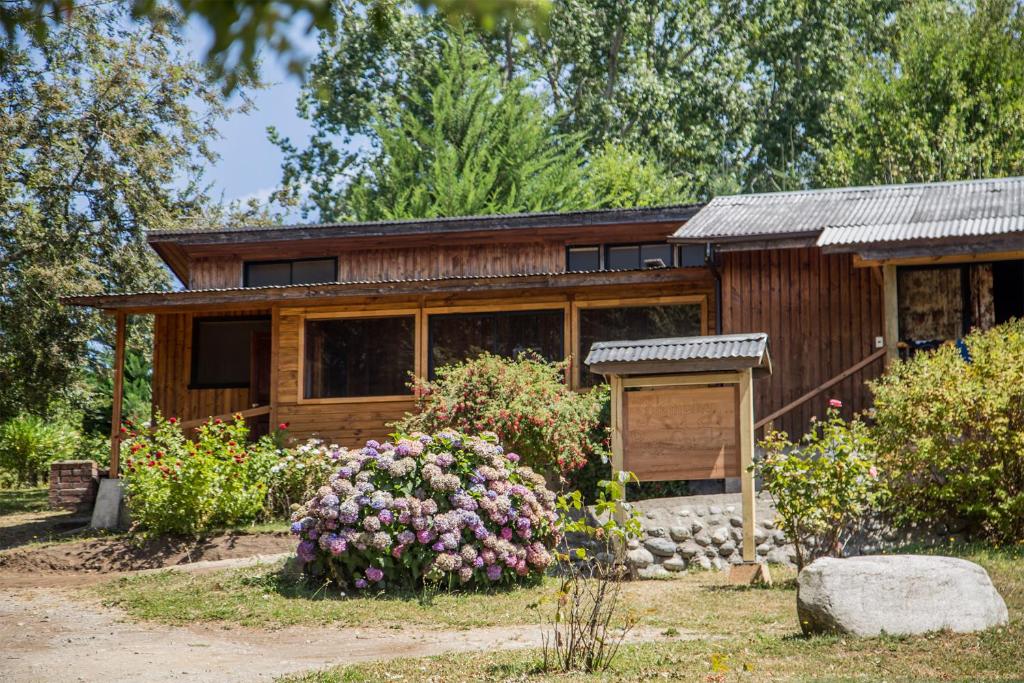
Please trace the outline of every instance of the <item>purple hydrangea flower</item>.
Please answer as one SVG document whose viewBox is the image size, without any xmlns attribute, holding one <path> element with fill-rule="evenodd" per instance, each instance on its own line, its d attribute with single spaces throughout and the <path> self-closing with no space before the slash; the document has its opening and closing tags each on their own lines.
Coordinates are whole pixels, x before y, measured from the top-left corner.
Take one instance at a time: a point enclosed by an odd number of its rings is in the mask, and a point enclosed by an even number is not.
<svg viewBox="0 0 1024 683">
<path fill-rule="evenodd" d="M 360 578 L 355 580 L 354 584 L 357 589 L 363 589 L 367 588 L 369 584 L 365 579 Z"/>
<path fill-rule="evenodd" d="M 487 576 L 490 581 L 498 581 L 501 577 L 503 569 L 500 565 L 496 564 L 487 567 L 486 572 Z"/>
<path fill-rule="evenodd" d="M 393 515 L 390 510 L 385 508 L 379 511 L 377 516 L 382 524 L 391 524 L 393 520 Z"/>
<path fill-rule="evenodd" d="M 401 443 L 396 446 L 394 450 L 395 454 L 401 457 L 405 457 L 410 455 L 411 451 L 408 445 L 403 443 Z"/>
<path fill-rule="evenodd" d="M 444 452 L 446 453 L 441 453 L 436 456 L 435 462 L 439 467 L 446 468 L 451 466 L 454 462 L 454 457 L 450 453 Z"/>
<path fill-rule="evenodd" d="M 512 539 L 513 535 L 513 530 L 508 527 L 503 527 L 500 532 L 501 538 L 507 541 Z"/>
<path fill-rule="evenodd" d="M 428 529 L 424 529 L 417 532 L 416 536 L 419 543 L 425 545 L 429 544 L 436 538 L 436 534 L 432 530 Z"/>
<path fill-rule="evenodd" d="M 472 562 L 473 567 L 478 569 L 484 566 L 484 559 L 478 555 Z"/>
<path fill-rule="evenodd" d="M 367 578 L 371 581 L 375 583 L 381 581 L 384 577 L 384 572 L 380 569 L 376 567 L 371 566 L 366 569 L 365 573 Z"/>
<path fill-rule="evenodd" d="M 510 452 L 506 456 L 509 461 L 516 463 L 520 461 L 520 457 L 518 454 Z"/>
<path fill-rule="evenodd" d="M 337 495 L 331 493 L 324 496 L 321 500 L 321 504 L 323 507 L 332 508 L 338 506 L 340 501 Z"/>
<path fill-rule="evenodd" d="M 352 467 L 344 466 L 338 470 L 338 476 L 342 478 L 347 479 L 351 478 L 353 474 Z"/>
<path fill-rule="evenodd" d="M 301 534 L 304 528 L 301 521 L 297 521 L 292 523 L 290 529 L 292 534 Z"/>
<path fill-rule="evenodd" d="M 473 529 L 474 535 L 477 539 L 482 540 L 490 536 L 491 534 L 489 530 L 483 525 L 479 525 Z"/>
<path fill-rule="evenodd" d="M 431 549 L 436 552 L 443 552 L 446 548 L 445 544 L 442 541 L 438 540 L 431 546 Z"/>
<path fill-rule="evenodd" d="M 406 545 L 410 544 L 417 540 L 416 535 L 413 531 L 406 529 L 399 533 L 397 536 L 398 539 L 401 544 Z"/>
<path fill-rule="evenodd" d="M 296 553 L 299 559 L 304 563 L 312 562 L 315 558 L 315 544 L 311 541 L 303 541 L 298 544 Z"/>
<path fill-rule="evenodd" d="M 371 439 L 366 442 L 365 447 L 368 449 L 373 449 L 375 450 L 380 448 L 380 442 Z"/>
</svg>

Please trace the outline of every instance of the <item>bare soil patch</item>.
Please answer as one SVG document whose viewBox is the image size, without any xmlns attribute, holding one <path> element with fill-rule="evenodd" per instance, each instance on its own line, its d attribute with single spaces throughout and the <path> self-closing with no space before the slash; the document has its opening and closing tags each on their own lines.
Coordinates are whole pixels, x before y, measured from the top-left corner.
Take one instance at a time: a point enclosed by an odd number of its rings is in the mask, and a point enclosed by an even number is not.
<svg viewBox="0 0 1024 683">
<path fill-rule="evenodd" d="M 287 552 L 294 548 L 294 541 L 288 532 L 256 533 L 230 532 L 221 534 L 190 538 L 160 537 L 144 539 L 128 535 L 22 547 L 0 552 L 0 586 L 54 585 L 62 583 L 59 576 L 68 574 L 81 578 L 85 575 L 103 576 L 118 573 L 163 568 L 200 562 L 215 561 Z"/>
</svg>

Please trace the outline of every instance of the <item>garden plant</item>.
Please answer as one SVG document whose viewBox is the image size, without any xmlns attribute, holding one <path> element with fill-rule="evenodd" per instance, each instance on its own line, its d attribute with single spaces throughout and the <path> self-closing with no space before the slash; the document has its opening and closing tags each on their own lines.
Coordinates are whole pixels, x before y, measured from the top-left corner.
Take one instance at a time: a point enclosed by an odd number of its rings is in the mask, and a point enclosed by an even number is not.
<svg viewBox="0 0 1024 683">
<path fill-rule="evenodd" d="M 601 418 L 608 401 L 608 385 L 601 385 L 588 392 L 575 392 L 564 382 L 568 363 L 549 363 L 528 353 L 511 360 L 486 353 L 474 359 L 439 368 L 434 381 L 416 380 L 413 387 L 417 400 L 416 410 L 392 426 L 402 433 L 432 433 L 447 429 L 468 433 L 495 432 L 502 444 L 522 457 L 523 463 L 554 480 L 578 470 L 590 460 L 606 459 L 607 432 Z"/>
<path fill-rule="evenodd" d="M 300 538 L 297 554 L 312 582 L 327 582 L 346 589 L 418 588 L 428 584 L 442 587 L 507 585 L 540 578 L 553 560 L 552 552 L 558 539 L 555 495 L 546 488 L 544 478 L 520 463 L 519 455 L 505 451 L 492 432 L 471 437 L 452 430 L 429 435 L 417 434 L 383 443 L 369 441 L 363 449 L 340 452 L 336 470 L 307 504 L 293 515 L 292 531 Z"/>
<path fill-rule="evenodd" d="M 759 444 L 766 454 L 753 465 L 755 476 L 762 478 L 764 489 L 769 492 L 777 508 L 779 527 L 795 545 L 797 569 L 822 556 L 841 556 L 843 548 L 869 512 L 877 509 L 885 490 L 875 463 L 873 447 L 866 425 L 857 417 L 847 422 L 840 415 L 841 402 L 831 399 L 824 420 L 812 420 L 811 429 L 796 443 L 792 443 L 785 432 L 769 430 Z"/>
<path fill-rule="evenodd" d="M 174 418 L 157 417 L 152 428 L 137 428 L 129 422 L 123 427 L 127 439 L 124 445 L 126 456 L 123 476 L 127 502 L 133 523 L 151 532 L 191 534 L 210 529 L 254 522 L 265 514 L 271 470 L 281 457 L 272 437 L 265 437 L 254 443 L 248 442 L 248 428 L 239 414 L 232 421 L 211 420 L 197 429 L 195 438 L 190 440 Z"/>
<path fill-rule="evenodd" d="M 893 365 L 884 376 L 873 382 L 875 424 L 871 430 L 891 492 L 889 510 L 898 524 L 941 520 L 964 526 L 972 536 L 1002 543 L 1017 543 L 1024 534 L 1024 321 L 1017 320 L 987 330 L 969 333 L 963 341 L 965 352 L 954 346 L 944 346 Z"/>
</svg>

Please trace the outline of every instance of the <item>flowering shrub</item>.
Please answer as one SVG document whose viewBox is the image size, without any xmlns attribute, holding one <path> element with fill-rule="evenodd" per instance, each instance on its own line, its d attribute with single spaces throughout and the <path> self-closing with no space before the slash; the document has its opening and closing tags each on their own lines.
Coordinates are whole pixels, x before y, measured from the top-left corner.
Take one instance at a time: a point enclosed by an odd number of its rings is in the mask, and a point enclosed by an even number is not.
<svg viewBox="0 0 1024 683">
<path fill-rule="evenodd" d="M 213 528 L 248 523 L 256 520 L 264 511 L 269 471 L 278 458 L 277 448 L 269 436 L 253 444 L 247 442 L 248 430 L 240 415 L 230 422 L 212 420 L 198 429 L 195 440 L 190 441 L 179 427 L 175 418 L 164 419 L 158 416 L 153 429 L 135 432 L 129 422 L 123 429 L 128 437 L 124 445 L 127 452 L 123 474 L 128 508 L 134 522 L 155 533 L 194 533 Z"/>
<path fill-rule="evenodd" d="M 848 423 L 838 414 L 842 403 L 832 399 L 823 421 L 812 420 L 811 428 L 798 444 L 791 443 L 785 432 L 769 431 L 760 443 L 766 455 L 754 465 L 755 474 L 763 479 L 763 486 L 771 495 L 776 505 L 779 526 L 795 545 L 797 569 L 824 555 L 841 555 L 842 549 L 866 514 L 877 504 L 884 491 L 866 426 L 856 417 Z"/>
<path fill-rule="evenodd" d="M 433 435 L 415 435 L 389 443 L 368 442 L 362 450 L 340 452 L 337 470 L 306 505 L 293 515 L 292 531 L 299 536 L 298 555 L 309 577 L 326 579 L 342 587 L 361 589 L 386 586 L 411 588 L 425 581 L 454 585 L 497 585 L 540 576 L 553 560 L 552 551 L 558 538 L 554 494 L 545 488 L 545 479 L 520 463 L 517 454 L 505 452 L 492 433 L 473 438 L 450 430 Z"/>
<path fill-rule="evenodd" d="M 586 392 L 575 392 L 565 384 L 566 363 L 551 364 L 524 354 L 513 360 L 484 353 L 477 358 L 438 369 L 436 381 L 417 380 L 414 388 L 417 397 L 416 411 L 393 425 L 401 433 L 423 432 L 430 433 L 448 429 L 469 433 L 494 432 L 503 444 L 521 455 L 525 464 L 545 474 L 566 474 L 582 467 L 590 458 L 606 458 L 607 429 L 601 422 L 602 409 L 608 402 L 608 388 L 605 384 Z"/>
<path fill-rule="evenodd" d="M 293 505 L 300 505 L 311 498 L 326 479 L 337 470 L 337 462 L 343 451 L 337 444 L 326 444 L 320 439 L 312 438 L 293 448 L 281 450 L 279 459 L 269 470 L 269 486 L 267 504 L 273 514 L 287 516 L 291 514 Z M 281 424 L 281 430 L 286 429 L 286 425 Z"/>
<path fill-rule="evenodd" d="M 971 361 L 967 362 L 957 347 L 945 346 L 892 365 L 884 375 L 870 385 L 874 395 L 875 417 L 872 433 L 892 493 L 889 508 L 898 523 L 944 520 L 967 523 L 970 534 L 997 542 L 1014 543 L 1024 538 L 1024 321 L 1019 320 L 965 336 L 964 344 Z"/>
</svg>

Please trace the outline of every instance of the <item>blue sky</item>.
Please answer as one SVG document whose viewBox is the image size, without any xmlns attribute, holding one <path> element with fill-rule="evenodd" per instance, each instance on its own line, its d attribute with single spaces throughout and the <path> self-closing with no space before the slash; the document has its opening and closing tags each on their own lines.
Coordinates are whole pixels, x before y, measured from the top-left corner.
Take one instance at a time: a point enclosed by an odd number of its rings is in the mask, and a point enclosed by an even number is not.
<svg viewBox="0 0 1024 683">
<path fill-rule="evenodd" d="M 207 181 L 212 182 L 215 198 L 222 194 L 225 201 L 266 195 L 281 181 L 281 151 L 267 139 L 266 127 L 273 125 L 284 135 L 301 144 L 307 139 L 311 131 L 310 123 L 298 117 L 295 108 L 301 87 L 300 78 L 285 71 L 282 61 L 272 55 L 263 61 L 261 78 L 269 87 L 251 94 L 255 107 L 249 114 L 236 114 L 219 126 L 223 138 L 211 145 L 221 159 L 208 169 Z M 194 58 L 201 58 L 210 39 L 208 29 L 191 22 L 185 35 Z M 298 30 L 294 38 L 306 54 L 311 58 L 317 52 L 315 36 L 305 36 Z"/>
</svg>

